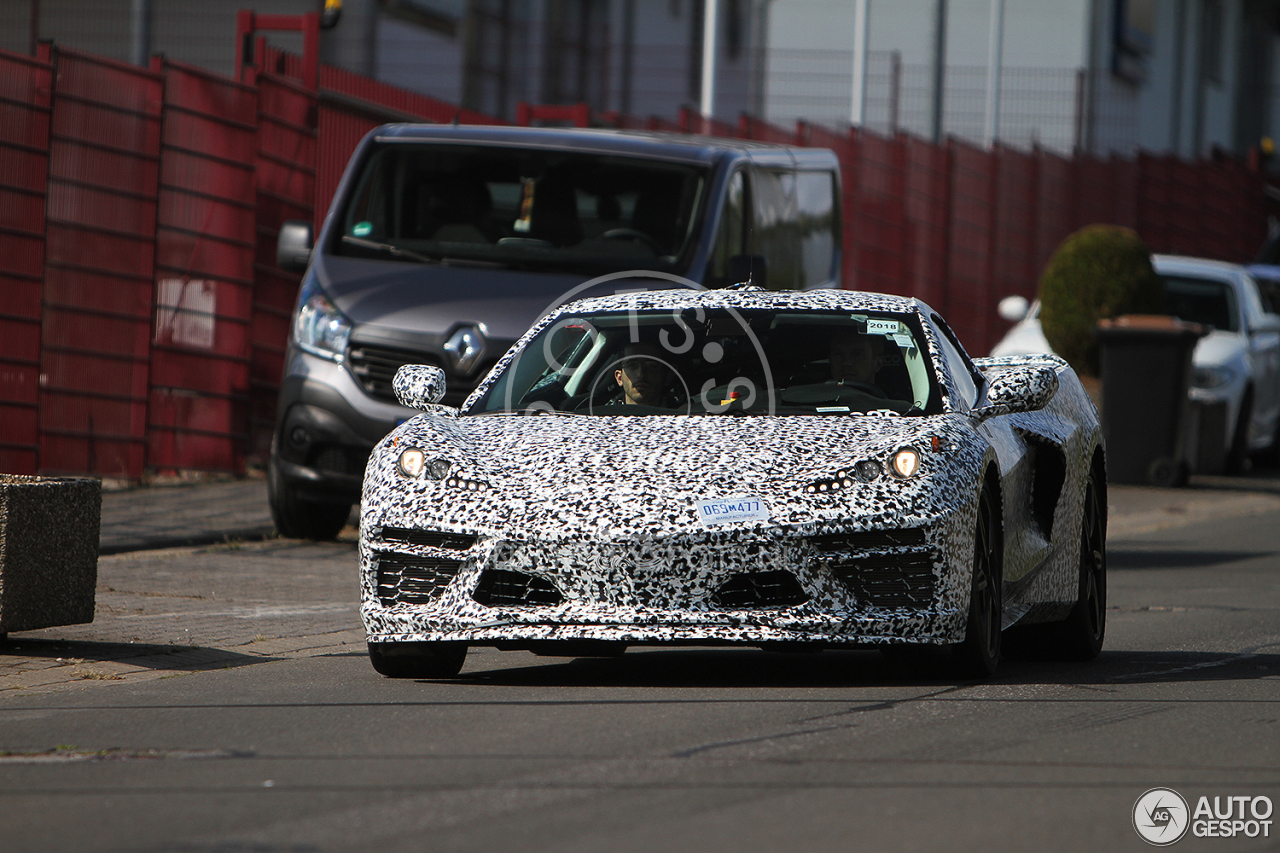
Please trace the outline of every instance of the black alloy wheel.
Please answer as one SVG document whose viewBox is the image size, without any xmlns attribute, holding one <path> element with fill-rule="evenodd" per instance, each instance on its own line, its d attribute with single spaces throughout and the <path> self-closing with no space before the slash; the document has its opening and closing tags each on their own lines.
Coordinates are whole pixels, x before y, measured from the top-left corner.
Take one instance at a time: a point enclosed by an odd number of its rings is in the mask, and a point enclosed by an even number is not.
<svg viewBox="0 0 1280 853">
<path fill-rule="evenodd" d="M 368 652 L 372 666 L 381 675 L 392 678 L 427 679 L 449 678 L 457 675 L 464 665 L 469 646 L 459 642 L 427 642 L 379 643 L 369 642 Z"/>
<path fill-rule="evenodd" d="M 984 679 L 995 672 L 1001 657 L 1001 631 L 1003 622 L 1001 548 L 997 514 L 990 490 L 984 489 L 979 498 L 975 537 L 971 592 L 965 640 L 953 648 L 954 667 L 957 674 L 964 677 Z"/>
</svg>

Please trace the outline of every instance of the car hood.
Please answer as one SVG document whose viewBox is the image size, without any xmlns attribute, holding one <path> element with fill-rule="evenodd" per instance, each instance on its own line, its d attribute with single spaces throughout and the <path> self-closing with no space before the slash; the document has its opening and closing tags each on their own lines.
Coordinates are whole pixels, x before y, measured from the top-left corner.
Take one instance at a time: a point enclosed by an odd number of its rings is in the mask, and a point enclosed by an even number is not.
<svg viewBox="0 0 1280 853">
<path fill-rule="evenodd" d="M 492 415 L 476 417 L 422 416 L 399 428 L 374 451 L 365 481 L 365 512 L 375 514 L 370 523 L 403 526 L 433 525 L 480 532 L 521 531 L 523 535 L 627 537 L 702 530 L 695 509 L 696 501 L 745 496 L 761 499 L 769 510 L 768 524 L 807 524 L 865 518 L 867 524 L 919 525 L 953 501 L 960 471 L 977 468 L 971 420 L 954 414 L 921 419 L 890 416 L 830 417 L 625 417 Z M 867 458 L 885 463 L 893 452 L 909 443 L 925 451 L 921 471 L 910 480 L 898 480 L 885 473 L 865 484 L 849 476 L 851 486 L 828 490 L 837 472 Z M 451 462 L 449 478 L 408 480 L 395 471 L 395 460 L 406 445 Z M 944 450 L 930 451 L 935 434 Z M 946 503 L 930 497 L 952 491 Z"/>
<path fill-rule="evenodd" d="M 444 335 L 460 323 L 484 323 L 487 337 L 504 340 L 517 340 L 540 315 L 569 298 L 612 293 L 626 282 L 613 282 L 574 292 L 586 279 L 583 275 L 472 267 L 459 267 L 327 256 L 314 267 L 322 288 L 338 308 L 358 326 L 408 331 L 424 335 Z"/>
</svg>

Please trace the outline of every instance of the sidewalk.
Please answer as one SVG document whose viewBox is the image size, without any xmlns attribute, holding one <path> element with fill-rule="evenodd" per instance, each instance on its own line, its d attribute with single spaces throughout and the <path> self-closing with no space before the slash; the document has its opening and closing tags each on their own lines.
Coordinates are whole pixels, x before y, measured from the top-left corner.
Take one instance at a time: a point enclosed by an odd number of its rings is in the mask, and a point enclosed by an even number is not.
<svg viewBox="0 0 1280 853">
<path fill-rule="evenodd" d="M 267 500 L 267 487 L 264 479 L 237 480 L 108 491 L 103 493 L 99 552 L 103 555 L 149 550 L 262 540 L 276 535 Z"/>
</svg>

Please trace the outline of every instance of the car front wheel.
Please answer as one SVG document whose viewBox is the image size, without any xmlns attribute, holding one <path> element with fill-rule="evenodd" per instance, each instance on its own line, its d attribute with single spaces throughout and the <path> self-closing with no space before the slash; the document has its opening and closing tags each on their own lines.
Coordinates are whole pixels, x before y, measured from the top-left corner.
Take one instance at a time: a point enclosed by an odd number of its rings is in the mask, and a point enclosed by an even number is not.
<svg viewBox="0 0 1280 853">
<path fill-rule="evenodd" d="M 367 647 L 372 666 L 381 675 L 393 678 L 448 678 L 457 675 L 463 667 L 468 649 L 466 643 L 450 642 L 426 642 L 376 643 L 370 642 Z"/>
<path fill-rule="evenodd" d="M 989 490 L 984 490 L 979 498 L 970 599 L 965 640 L 952 649 L 956 673 L 961 676 L 982 679 L 994 674 L 999 662 L 1001 653 L 1001 632 L 1003 619 L 1001 553 L 996 507 Z"/>
</svg>

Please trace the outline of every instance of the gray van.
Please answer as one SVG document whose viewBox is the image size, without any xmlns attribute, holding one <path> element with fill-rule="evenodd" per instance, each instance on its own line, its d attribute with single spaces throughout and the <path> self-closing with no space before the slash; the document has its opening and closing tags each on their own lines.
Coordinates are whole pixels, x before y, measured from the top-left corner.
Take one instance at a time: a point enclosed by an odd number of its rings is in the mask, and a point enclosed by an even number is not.
<svg viewBox="0 0 1280 853">
<path fill-rule="evenodd" d="M 448 374 L 447 405 L 460 405 L 498 359 L 538 317 L 566 300 L 628 289 L 669 286 L 676 275 L 714 289 L 747 280 L 776 290 L 839 287 L 841 232 L 838 162 L 831 151 L 704 137 L 623 131 L 397 124 L 378 127 L 355 150 L 317 238 L 305 222 L 286 222 L 277 244 L 280 267 L 304 272 L 290 337 L 268 472 L 271 513 L 281 535 L 325 540 L 338 534 L 360 494 L 364 465 L 375 442 L 416 412 L 399 406 L 390 384 L 397 369 L 407 363 L 433 363 Z M 581 287 L 594 278 L 629 271 L 636 277 Z"/>
</svg>

